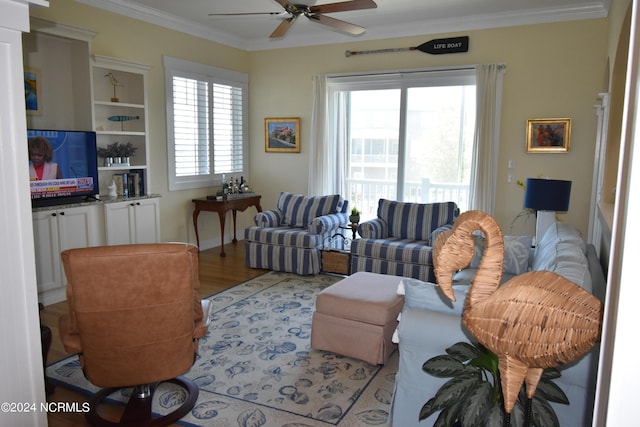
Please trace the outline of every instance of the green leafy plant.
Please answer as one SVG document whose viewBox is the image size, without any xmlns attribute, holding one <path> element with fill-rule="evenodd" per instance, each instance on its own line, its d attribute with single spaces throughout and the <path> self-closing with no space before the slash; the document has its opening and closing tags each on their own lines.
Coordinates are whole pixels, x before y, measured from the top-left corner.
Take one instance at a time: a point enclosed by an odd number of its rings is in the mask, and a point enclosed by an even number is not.
<svg viewBox="0 0 640 427">
<path fill-rule="evenodd" d="M 355 207 L 354 206 L 351 210 L 351 216 L 358 216 L 362 213 Z"/>
<path fill-rule="evenodd" d="M 504 421 L 503 402 L 497 356 L 479 344 L 474 345 L 464 342 L 459 342 L 446 349 L 446 354 L 433 357 L 423 364 L 423 371 L 433 376 L 451 379 L 441 386 L 434 396 L 424 404 L 418 418 L 422 421 L 438 411 L 441 411 L 433 427 L 474 426 L 502 426 Z M 569 404 L 567 396 L 553 380 L 560 377 L 560 371 L 552 368 L 544 371 L 531 404 L 531 425 L 538 427 L 560 427 L 559 422 L 555 413 L 549 402 Z M 510 417 L 511 427 L 525 426 L 525 413 L 528 399 L 523 385 Z"/>
<path fill-rule="evenodd" d="M 118 142 L 114 142 L 106 146 L 108 147 L 97 147 L 97 155 L 102 158 L 111 157 L 130 157 L 134 155 L 137 149 L 130 141 L 124 144 Z"/>
</svg>

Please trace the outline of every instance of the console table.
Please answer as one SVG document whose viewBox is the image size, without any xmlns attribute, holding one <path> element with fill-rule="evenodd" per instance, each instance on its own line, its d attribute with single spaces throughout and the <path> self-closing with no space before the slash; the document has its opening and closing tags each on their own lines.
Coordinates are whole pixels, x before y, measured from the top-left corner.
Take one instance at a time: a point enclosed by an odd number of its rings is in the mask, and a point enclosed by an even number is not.
<svg viewBox="0 0 640 427">
<path fill-rule="evenodd" d="M 218 200 L 214 198 L 191 199 L 195 206 L 193 214 L 193 220 L 197 243 L 199 248 L 199 239 L 197 219 L 201 211 L 217 212 L 220 220 L 221 240 L 221 251 L 220 256 L 223 257 L 226 255 L 224 251 L 224 243 L 225 221 L 227 211 L 232 211 L 233 219 L 233 233 L 234 231 L 233 243 L 237 243 L 236 232 L 236 217 L 237 211 L 243 211 L 251 206 L 255 206 L 258 212 L 263 212 L 260 203 L 261 195 L 255 195 L 245 196 L 240 195 L 222 200 Z"/>
</svg>

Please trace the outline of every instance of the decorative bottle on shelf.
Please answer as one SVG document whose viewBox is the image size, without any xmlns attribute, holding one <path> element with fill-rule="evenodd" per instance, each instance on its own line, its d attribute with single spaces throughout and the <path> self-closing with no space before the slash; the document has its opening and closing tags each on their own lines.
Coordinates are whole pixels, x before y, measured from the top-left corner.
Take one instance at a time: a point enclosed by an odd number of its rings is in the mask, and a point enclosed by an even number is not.
<svg viewBox="0 0 640 427">
<path fill-rule="evenodd" d="M 229 191 L 228 184 L 226 181 L 226 177 L 225 174 L 222 174 L 222 180 L 221 178 L 222 186 L 222 193 L 223 199 L 226 199 Z"/>
<path fill-rule="evenodd" d="M 234 193 L 233 188 L 233 177 L 230 177 L 228 184 L 229 192 L 231 194 L 233 194 Z"/>
</svg>

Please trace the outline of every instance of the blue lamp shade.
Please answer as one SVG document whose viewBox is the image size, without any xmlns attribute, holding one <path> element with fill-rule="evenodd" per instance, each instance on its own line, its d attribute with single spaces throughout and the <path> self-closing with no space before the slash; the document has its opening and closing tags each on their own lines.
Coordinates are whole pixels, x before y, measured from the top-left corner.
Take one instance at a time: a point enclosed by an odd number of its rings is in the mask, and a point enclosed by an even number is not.
<svg viewBox="0 0 640 427">
<path fill-rule="evenodd" d="M 544 179 L 528 178 L 526 184 L 526 188 L 524 202 L 524 208 L 540 211 L 555 211 L 566 212 L 569 208 L 570 194 L 572 181 Z"/>
</svg>

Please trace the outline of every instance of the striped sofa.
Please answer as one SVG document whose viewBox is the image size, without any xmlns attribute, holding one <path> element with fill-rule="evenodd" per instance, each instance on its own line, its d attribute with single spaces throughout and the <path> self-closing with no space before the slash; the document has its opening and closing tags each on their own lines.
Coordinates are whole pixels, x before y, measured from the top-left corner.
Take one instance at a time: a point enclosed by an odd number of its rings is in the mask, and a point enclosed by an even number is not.
<svg viewBox="0 0 640 427">
<path fill-rule="evenodd" d="M 362 271 L 411 277 L 425 281 L 436 282 L 433 267 L 432 245 L 438 233 L 451 228 L 460 211 L 455 202 L 423 204 L 403 202 L 379 199 L 377 218 L 361 223 L 357 229 L 361 238 L 353 241 L 351 245 L 351 273 Z"/>
<path fill-rule="evenodd" d="M 275 209 L 260 212 L 254 217 L 255 225 L 245 229 L 246 250 L 245 255 L 245 263 L 248 267 L 295 273 L 301 275 L 315 275 L 321 271 L 321 251 L 333 235 L 343 231 L 338 226 L 348 224 L 348 202 L 339 195 L 332 195 L 311 197 L 282 192 L 279 196 Z"/>
</svg>

